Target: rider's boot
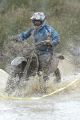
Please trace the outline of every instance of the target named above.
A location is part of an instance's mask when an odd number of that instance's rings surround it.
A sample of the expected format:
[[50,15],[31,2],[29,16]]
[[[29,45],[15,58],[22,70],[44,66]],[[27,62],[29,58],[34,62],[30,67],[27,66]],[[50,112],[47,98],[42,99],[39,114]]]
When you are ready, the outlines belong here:
[[59,69],[58,67],[54,73],[56,77],[56,82],[61,82],[61,75]]

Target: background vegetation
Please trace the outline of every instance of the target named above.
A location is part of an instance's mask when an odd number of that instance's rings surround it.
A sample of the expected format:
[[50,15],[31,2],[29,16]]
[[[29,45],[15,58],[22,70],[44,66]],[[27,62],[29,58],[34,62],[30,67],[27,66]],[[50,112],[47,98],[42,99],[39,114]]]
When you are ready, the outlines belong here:
[[[8,36],[14,35],[26,30],[30,27],[31,27],[31,23],[30,18],[33,13],[37,11],[43,11],[47,16],[47,23],[52,26],[60,33],[61,41],[61,42],[58,49],[59,49],[59,51],[63,52],[67,51],[72,50],[73,47],[79,47],[80,45],[80,0],[40,0],[42,1],[38,0],[0,0],[0,57],[1,57],[3,49],[4,49],[4,43],[5,41],[7,46],[8,41],[9,43]],[[1,64],[0,66],[2,66]],[[1,63],[2,65],[2,62]]]

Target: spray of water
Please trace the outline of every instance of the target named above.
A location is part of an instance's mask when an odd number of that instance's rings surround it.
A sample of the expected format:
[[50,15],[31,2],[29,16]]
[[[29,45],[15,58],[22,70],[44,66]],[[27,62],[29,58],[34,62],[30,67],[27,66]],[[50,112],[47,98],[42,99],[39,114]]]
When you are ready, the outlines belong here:
[[[37,74],[34,76],[29,77],[29,79],[28,80],[22,79],[20,83],[11,94],[11,96],[18,96],[22,97],[29,96],[39,96],[50,93],[60,88],[65,86],[69,83],[74,80],[80,79],[80,75],[79,73],[75,74],[75,70],[73,64],[72,64],[68,61],[65,58],[65,60],[60,62],[58,68],[59,66],[59,68],[61,72],[61,78],[62,78],[60,83],[58,83],[55,81],[55,77],[51,75],[49,76],[49,80],[45,82],[43,80],[43,75],[40,76],[40,78]],[[0,88],[1,90],[2,88],[3,92],[6,86],[6,82],[8,78],[8,74],[5,72],[2,72],[2,69],[0,72],[1,76],[0,74],[0,80],[1,84],[0,85],[1,85]],[[80,88],[80,84],[79,82],[70,87],[66,89],[66,91],[78,89]],[[18,82],[18,77],[12,79],[17,79]],[[1,81],[4,81],[4,85],[2,82]],[[5,75],[7,74],[7,76]],[[2,87],[3,85],[3,89]],[[2,96],[2,93],[1,94]]]

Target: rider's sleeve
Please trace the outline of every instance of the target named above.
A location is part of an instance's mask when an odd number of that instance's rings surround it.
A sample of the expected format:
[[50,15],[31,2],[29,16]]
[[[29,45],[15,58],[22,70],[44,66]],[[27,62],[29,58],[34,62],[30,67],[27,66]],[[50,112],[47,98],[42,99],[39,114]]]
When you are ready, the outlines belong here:
[[60,37],[58,33],[55,29],[51,27],[51,33],[52,45],[55,46],[60,42]]
[[18,41],[23,41],[31,36],[31,33],[33,29],[31,29],[25,32],[23,32],[18,35]]

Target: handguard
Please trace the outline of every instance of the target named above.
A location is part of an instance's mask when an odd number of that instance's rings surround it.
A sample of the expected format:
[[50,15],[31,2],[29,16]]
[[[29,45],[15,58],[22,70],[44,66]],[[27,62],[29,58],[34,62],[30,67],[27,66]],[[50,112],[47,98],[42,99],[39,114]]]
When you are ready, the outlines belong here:
[[14,36],[10,36],[9,39],[10,40],[18,42],[18,41],[21,42],[22,41],[20,36],[16,35],[12,35]]
[[53,47],[52,46],[51,40],[45,40],[45,43],[43,43],[49,47]]

